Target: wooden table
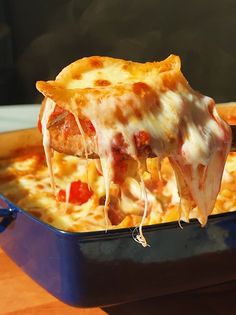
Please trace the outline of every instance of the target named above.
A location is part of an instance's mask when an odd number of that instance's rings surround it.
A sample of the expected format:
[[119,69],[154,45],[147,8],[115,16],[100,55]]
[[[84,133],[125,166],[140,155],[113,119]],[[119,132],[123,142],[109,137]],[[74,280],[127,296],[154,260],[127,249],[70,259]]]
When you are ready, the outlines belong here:
[[107,314],[99,308],[87,309],[81,309],[68,306],[58,300],[47,292],[32,280],[8,257],[6,255],[0,247],[0,315],[51,315],[102,315]]

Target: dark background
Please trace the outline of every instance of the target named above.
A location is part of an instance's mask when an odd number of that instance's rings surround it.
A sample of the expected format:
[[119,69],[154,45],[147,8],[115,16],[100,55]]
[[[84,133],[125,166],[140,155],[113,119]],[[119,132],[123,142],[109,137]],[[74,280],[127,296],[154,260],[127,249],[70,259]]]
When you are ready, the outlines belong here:
[[0,0],[0,104],[25,103],[33,103],[38,102],[42,99],[35,89],[35,81],[53,79],[60,70],[69,63],[83,56],[96,55],[105,55],[130,59],[138,61],[148,61],[164,59],[172,52],[181,56],[184,73],[194,88],[213,97],[218,101],[232,101],[236,99],[236,0],[144,0],[7,0]]

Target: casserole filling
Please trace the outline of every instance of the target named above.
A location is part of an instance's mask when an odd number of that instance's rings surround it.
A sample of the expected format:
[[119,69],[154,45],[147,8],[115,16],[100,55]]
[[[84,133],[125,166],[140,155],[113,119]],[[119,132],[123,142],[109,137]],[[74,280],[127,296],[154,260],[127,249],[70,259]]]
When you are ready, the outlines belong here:
[[[105,189],[104,181],[98,160],[88,160],[88,166],[86,160],[80,160],[76,157],[65,155],[61,153],[53,152],[53,162],[55,185],[57,192],[56,199],[51,188],[44,152],[42,147],[18,151],[10,158],[0,160],[0,193],[19,206],[41,220],[57,228],[67,231],[79,232],[105,230],[106,224],[104,215]],[[158,164],[158,158],[149,158],[142,162],[143,173],[142,174],[148,197],[150,201],[144,223],[146,225],[179,220],[179,204],[180,200],[173,170],[167,158],[163,159],[159,173],[157,172]],[[128,161],[127,169],[128,175],[122,185],[111,183],[110,192],[110,202],[108,208],[108,216],[111,223],[110,228],[124,228],[138,226],[142,220],[143,214],[144,200],[140,199],[141,189],[140,182],[135,170],[135,166],[132,161]],[[214,214],[236,210],[236,153],[229,153],[223,175],[220,192],[218,196],[212,213]],[[198,213],[194,209],[190,214],[190,218],[196,218]]]

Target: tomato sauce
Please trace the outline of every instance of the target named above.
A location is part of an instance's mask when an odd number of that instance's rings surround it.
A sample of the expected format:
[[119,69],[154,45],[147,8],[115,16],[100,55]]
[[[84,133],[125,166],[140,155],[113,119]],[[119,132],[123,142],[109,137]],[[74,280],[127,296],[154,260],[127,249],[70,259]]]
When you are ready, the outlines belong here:
[[[79,180],[71,183],[69,198],[69,202],[75,204],[80,205],[88,201],[93,194],[93,193],[89,188],[87,184]],[[63,189],[61,189],[58,194],[58,200],[64,202],[66,201],[66,191]]]
[[[49,121],[49,125],[53,126],[54,124],[55,128],[61,129],[66,137],[74,135],[81,134],[77,124],[75,120],[74,115],[70,113],[62,108],[58,106],[56,106],[54,111],[51,115]],[[88,136],[94,136],[96,133],[95,129],[91,121],[90,120],[85,118],[86,119],[79,119],[80,122],[83,130]],[[42,125],[40,119],[38,122],[38,128],[42,133]],[[58,119],[61,114],[65,113],[65,115],[60,119]]]

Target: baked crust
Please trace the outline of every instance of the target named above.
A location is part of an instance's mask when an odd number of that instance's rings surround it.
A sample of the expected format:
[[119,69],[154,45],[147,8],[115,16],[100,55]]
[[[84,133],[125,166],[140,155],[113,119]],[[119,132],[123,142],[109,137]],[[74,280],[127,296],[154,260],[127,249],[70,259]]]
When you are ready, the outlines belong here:
[[[51,99],[61,108],[68,113],[72,112],[80,119],[90,119],[85,110],[88,106],[92,99],[98,107],[104,99],[113,98],[118,99],[127,95],[127,100],[117,104],[115,109],[108,108],[99,112],[100,108],[97,108],[98,114],[104,115],[103,125],[112,126],[114,121],[118,121],[125,126],[128,121],[142,119],[145,115],[147,111],[155,111],[159,104],[157,86],[160,94],[166,91],[175,89],[177,84],[188,85],[180,70],[181,64],[178,56],[172,55],[163,61],[159,62],[138,63],[115,58],[94,56],[80,59],[65,68],[60,72],[55,81],[38,81],[36,85],[37,89],[47,98]],[[51,143],[51,147],[60,152],[75,155],[85,156],[82,136],[74,122],[74,117],[70,117],[72,127],[66,132],[62,125],[66,122],[63,118],[55,124],[50,124],[48,129],[50,133]],[[88,146],[88,154],[91,158],[97,156],[97,146],[94,141],[97,140],[85,133],[85,139]],[[153,156],[152,150],[146,146],[141,149],[140,155]],[[43,103],[41,110],[39,119],[41,120],[44,107]],[[171,134],[168,138],[172,138]]]

